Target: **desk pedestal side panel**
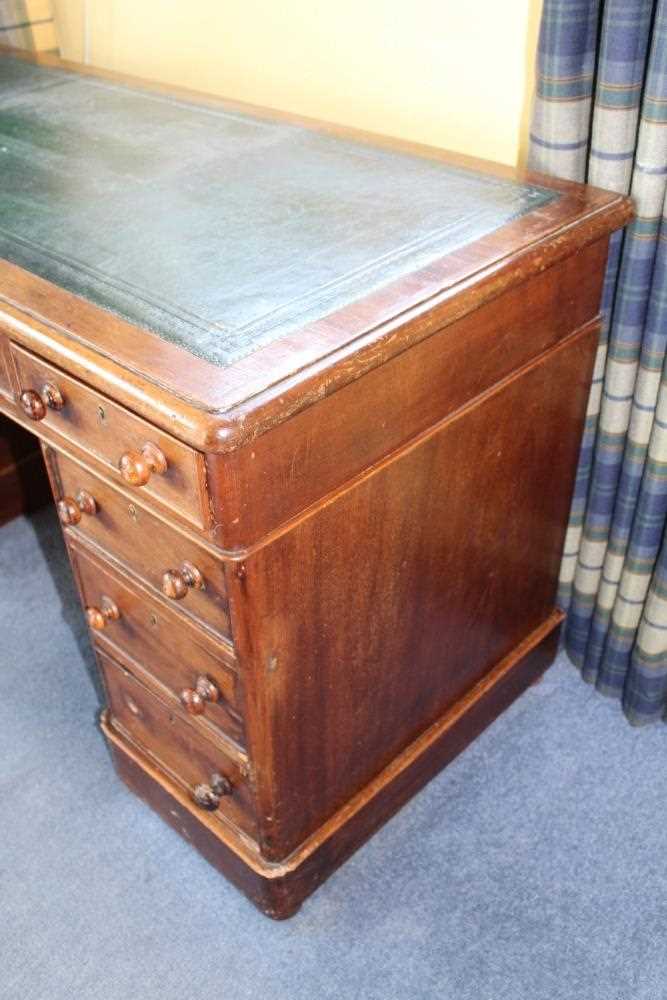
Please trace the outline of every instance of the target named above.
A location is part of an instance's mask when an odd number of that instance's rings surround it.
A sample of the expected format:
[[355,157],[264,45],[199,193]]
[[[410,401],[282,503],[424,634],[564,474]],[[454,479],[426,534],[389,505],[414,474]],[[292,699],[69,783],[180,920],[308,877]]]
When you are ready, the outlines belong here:
[[248,740],[256,771],[265,857],[282,862],[397,756],[553,615],[557,578],[598,331],[593,323],[375,469],[330,502],[236,565],[228,580],[237,647],[245,678]]

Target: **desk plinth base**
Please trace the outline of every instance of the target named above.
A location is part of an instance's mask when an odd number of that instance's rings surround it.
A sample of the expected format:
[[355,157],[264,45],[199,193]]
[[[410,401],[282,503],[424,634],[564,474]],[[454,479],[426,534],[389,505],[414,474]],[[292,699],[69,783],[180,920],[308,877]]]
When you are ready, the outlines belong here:
[[556,655],[562,613],[557,611],[498,664],[483,679],[397,757],[386,768],[282,863],[266,862],[251,844],[238,839],[211,814],[202,814],[185,793],[157,769],[140,750],[116,732],[108,712],[102,713],[101,726],[109,743],[117,771],[126,784],[201,853],[212,864],[247,896],[264,914],[278,920],[292,916],[306,898],[414,794],[459,753],[544,672]]

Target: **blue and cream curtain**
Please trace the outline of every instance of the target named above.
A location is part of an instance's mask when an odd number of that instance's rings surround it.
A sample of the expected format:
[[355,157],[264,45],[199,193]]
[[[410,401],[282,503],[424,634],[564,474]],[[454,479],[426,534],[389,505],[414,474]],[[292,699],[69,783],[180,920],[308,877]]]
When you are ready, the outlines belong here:
[[531,135],[530,166],[537,170],[633,195],[637,219],[612,241],[603,297],[604,322],[561,574],[561,602],[568,612],[565,630],[566,651],[588,681],[605,693],[619,697],[630,721],[638,724],[667,718],[667,367],[665,363],[667,331],[667,0],[545,0],[539,41],[537,90]]

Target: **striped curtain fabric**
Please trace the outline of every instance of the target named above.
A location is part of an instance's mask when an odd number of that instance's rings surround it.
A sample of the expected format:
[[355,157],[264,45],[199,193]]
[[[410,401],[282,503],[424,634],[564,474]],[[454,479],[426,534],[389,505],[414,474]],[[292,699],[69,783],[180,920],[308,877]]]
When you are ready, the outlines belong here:
[[4,45],[36,51],[46,51],[57,50],[58,44],[51,0],[0,0],[0,45]]
[[536,96],[531,135],[530,164],[533,169],[633,195],[637,219],[612,241],[603,296],[603,327],[561,573],[561,604],[568,612],[565,629],[566,651],[587,680],[603,692],[620,698],[627,716],[635,725],[667,718],[667,368],[667,221],[664,214],[667,185],[667,0],[545,0],[539,41]]

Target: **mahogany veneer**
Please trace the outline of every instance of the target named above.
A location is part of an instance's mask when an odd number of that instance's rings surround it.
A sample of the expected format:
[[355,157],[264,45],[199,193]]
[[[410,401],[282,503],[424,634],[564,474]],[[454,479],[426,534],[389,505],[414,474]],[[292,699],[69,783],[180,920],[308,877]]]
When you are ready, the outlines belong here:
[[[102,725],[121,777],[271,917],[285,917],[443,765],[447,763],[548,666],[555,653],[562,615],[555,606],[556,583],[600,322],[598,312],[609,234],[630,218],[630,202],[613,193],[507,170],[441,152],[44,59],[5,55],[0,62],[14,124],[0,186],[0,254],[0,411],[40,437],[72,563],[108,694]],[[139,127],[149,108],[160,109],[149,135]],[[173,199],[150,211],[155,190]],[[183,224],[168,241],[169,212]],[[61,144],[53,114],[71,130]],[[57,108],[49,87],[59,81]]]

